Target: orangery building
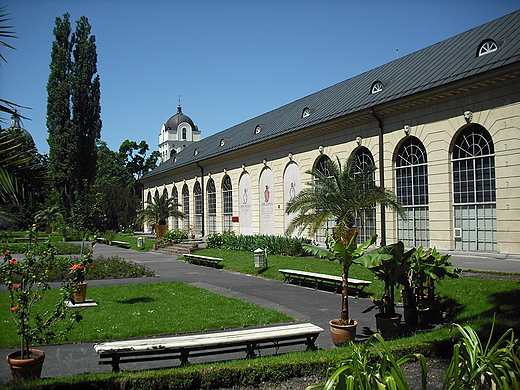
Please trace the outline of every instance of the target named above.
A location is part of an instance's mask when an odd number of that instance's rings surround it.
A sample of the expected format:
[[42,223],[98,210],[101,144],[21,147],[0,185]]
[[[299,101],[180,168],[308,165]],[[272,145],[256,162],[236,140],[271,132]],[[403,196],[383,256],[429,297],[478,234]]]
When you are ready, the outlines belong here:
[[[285,212],[287,202],[311,181],[310,169],[324,170],[329,159],[345,160],[355,154],[359,168],[366,164],[376,164],[376,183],[394,191],[404,208],[404,217],[378,206],[358,222],[361,241],[376,233],[384,244],[402,240],[407,247],[435,247],[439,250],[478,251],[520,255],[520,11],[510,14],[351,78],[203,139],[191,119],[179,110],[162,126],[160,136],[161,164],[142,178],[144,205],[157,193],[173,197],[187,216],[184,220],[169,217],[169,229],[190,229],[199,237],[219,232],[232,231],[236,234],[284,235],[292,217]],[[312,237],[305,232],[300,234],[317,242],[322,242],[329,225]]]

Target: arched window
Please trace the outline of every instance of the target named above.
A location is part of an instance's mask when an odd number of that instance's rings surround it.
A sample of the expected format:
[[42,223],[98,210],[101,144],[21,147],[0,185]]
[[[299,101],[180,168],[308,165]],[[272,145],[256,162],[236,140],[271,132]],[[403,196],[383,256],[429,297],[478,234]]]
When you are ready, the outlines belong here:
[[[173,201],[175,204],[179,204],[179,199],[178,192],[176,187],[173,187],[172,191],[172,195]],[[177,217],[173,217],[173,224],[172,228],[175,230],[179,229],[179,218]]]
[[429,222],[428,189],[427,155],[425,147],[420,140],[415,137],[408,137],[402,144],[398,151],[396,161],[396,183],[397,197],[399,201],[403,206],[406,217],[398,216],[397,226],[398,228],[398,238],[404,242],[405,246],[410,247],[416,247],[421,246],[429,248]]
[[146,201],[149,205],[152,201],[152,197],[151,192],[148,192]]
[[489,39],[485,41],[479,46],[478,52],[478,56],[482,56],[496,51],[498,50],[498,46],[496,42],[493,39]]
[[[366,210],[364,210],[363,217],[356,217],[356,225],[358,228],[358,243],[362,243],[366,241],[372,237],[372,235],[376,234],[376,209],[377,208],[373,207]],[[356,167],[358,172],[364,170],[368,166],[374,166],[374,159],[369,149],[365,147],[359,147],[356,152]],[[375,178],[372,179],[375,181]]]
[[372,84],[371,90],[371,94],[374,94],[380,92],[384,89],[384,86],[382,82],[378,81],[376,81],[376,82]]
[[216,223],[216,213],[217,215],[216,206],[216,189],[215,184],[213,179],[209,179],[207,185],[206,192],[207,190],[208,214],[208,234],[213,234],[217,232]]
[[494,146],[490,135],[486,129],[479,125],[473,124],[463,129],[456,138],[452,152],[453,174],[454,222],[455,250],[472,250],[497,251],[496,202],[495,171],[495,163]]
[[200,183],[197,181],[194,186],[193,193],[194,191],[195,213],[195,234],[198,236],[202,236],[203,220],[203,210],[202,191]]
[[182,130],[182,139],[185,140],[187,139],[187,131],[186,127],[183,127]]
[[[316,236],[316,241],[319,243],[326,243],[326,232],[328,231],[332,234],[332,228],[335,227],[335,222],[333,218],[330,218],[325,224],[322,228],[317,231]],[[330,159],[327,155],[322,155],[316,163],[315,165],[315,169],[325,175],[330,177],[330,173],[327,165]]]
[[183,206],[183,212],[185,215],[184,221],[183,228],[186,232],[190,230],[190,195],[188,187],[185,183],[182,188]]
[[223,228],[225,232],[233,231],[232,221],[233,209],[232,189],[232,185],[230,177],[227,174],[222,181],[222,191],[223,213]]

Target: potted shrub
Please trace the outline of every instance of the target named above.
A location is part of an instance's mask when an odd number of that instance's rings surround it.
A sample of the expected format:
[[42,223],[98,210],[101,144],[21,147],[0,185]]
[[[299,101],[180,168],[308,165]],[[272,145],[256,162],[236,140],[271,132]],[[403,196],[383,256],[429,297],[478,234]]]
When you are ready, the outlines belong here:
[[343,165],[338,158],[327,162],[327,174],[316,169],[305,172],[312,176],[312,180],[308,182],[306,187],[288,202],[286,212],[288,214],[296,213],[287,230],[288,235],[298,229],[300,233],[308,228],[310,234],[315,234],[328,221],[332,219],[336,222],[333,232],[335,240],[342,240],[344,245],[348,245],[353,234],[356,218],[362,218],[367,210],[370,210],[378,204],[382,204],[402,213],[402,208],[396,198],[395,194],[388,190],[375,184],[374,179],[375,165],[367,165],[360,169],[355,155],[351,155]]
[[7,362],[15,379],[34,379],[39,377],[45,356],[43,351],[31,348],[31,344],[39,344],[63,338],[76,322],[81,321],[81,316],[78,312],[67,309],[66,302],[73,300],[73,286],[70,280],[64,281],[60,290],[60,297],[52,311],[48,311],[42,314],[40,307],[46,292],[50,289],[49,270],[54,266],[55,249],[47,242],[45,247],[39,248],[37,244],[37,227],[33,224],[28,233],[30,240],[24,260],[15,260],[7,250],[3,250],[3,261],[0,265],[0,274],[4,283],[8,289],[10,301],[9,309],[18,328],[21,344],[20,350],[10,353],[7,357]]
[[185,214],[178,210],[179,204],[175,203],[174,198],[168,198],[166,193],[164,191],[162,195],[156,193],[151,203],[148,203],[146,208],[142,209],[139,213],[139,218],[149,222],[158,222],[155,228],[157,238],[162,238],[167,229],[167,225],[166,222],[167,218],[171,216],[183,219],[185,218]]
[[385,284],[383,295],[381,299],[373,299],[374,305],[366,309],[364,312],[368,312],[374,308],[378,308],[379,312],[376,316],[376,324],[378,331],[386,340],[394,338],[398,335],[402,315],[395,312],[395,288],[397,284],[405,285],[408,272],[410,265],[409,260],[416,249],[405,251],[403,242],[399,241],[398,243],[381,247],[373,250],[381,254],[391,255],[384,257],[371,256],[361,258],[360,261],[363,265],[373,271],[377,279],[382,280]]
[[112,230],[108,230],[103,234],[103,238],[107,241],[108,245],[112,245],[112,243],[114,240],[116,236],[116,231]]
[[81,260],[72,266],[69,270],[69,282],[70,282],[74,292],[72,302],[74,304],[78,303],[85,302],[86,298],[87,290],[87,283],[85,282],[87,271],[94,268],[92,255],[92,251],[88,251],[87,253],[81,256]]
[[376,235],[372,236],[370,240],[359,246],[356,243],[358,233],[356,231],[346,247],[341,240],[337,240],[329,236],[331,250],[320,247],[307,244],[303,245],[304,250],[314,255],[326,258],[332,261],[338,261],[342,267],[342,301],[341,314],[339,319],[334,319],[329,322],[333,341],[336,346],[342,346],[347,344],[349,340],[355,340],[357,322],[349,317],[348,288],[348,282],[349,270],[352,264],[359,263],[361,257],[367,257],[366,263],[375,263],[391,258],[391,255],[378,252],[374,250],[367,252],[366,251],[377,239]]
[[63,215],[59,211],[59,206],[53,206],[46,209],[41,210],[35,214],[35,221],[37,222],[41,221],[45,223],[45,233],[52,233],[54,224],[61,219],[63,219]]

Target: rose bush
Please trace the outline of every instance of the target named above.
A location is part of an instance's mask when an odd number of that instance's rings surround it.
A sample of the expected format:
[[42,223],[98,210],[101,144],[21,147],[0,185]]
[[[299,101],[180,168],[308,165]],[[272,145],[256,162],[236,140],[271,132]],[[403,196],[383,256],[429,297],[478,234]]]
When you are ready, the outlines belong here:
[[21,359],[29,358],[29,345],[34,344],[40,344],[64,338],[67,332],[78,322],[82,319],[80,313],[67,308],[67,301],[73,300],[74,286],[78,280],[84,278],[85,262],[91,261],[91,254],[84,257],[81,264],[73,270],[70,278],[62,282],[60,290],[60,298],[55,302],[53,310],[41,310],[41,304],[46,292],[50,289],[50,276],[54,263],[56,252],[55,248],[48,242],[43,246],[37,246],[37,228],[34,224],[28,232],[29,242],[24,258],[15,259],[8,250],[2,249],[3,261],[0,265],[0,275],[8,291],[10,302],[10,309],[13,319],[17,326],[21,344]]

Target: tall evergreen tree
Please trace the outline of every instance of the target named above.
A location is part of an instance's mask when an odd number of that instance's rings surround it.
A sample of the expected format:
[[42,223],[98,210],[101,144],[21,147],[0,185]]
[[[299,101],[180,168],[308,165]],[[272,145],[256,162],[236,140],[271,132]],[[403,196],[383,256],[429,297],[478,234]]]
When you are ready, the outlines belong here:
[[86,17],[82,16],[77,22],[75,33],[71,34],[69,14],[65,13],[62,18],[57,17],[54,30],[55,40],[52,45],[50,71],[47,87],[48,96],[47,111],[47,119],[49,151],[49,168],[55,189],[60,195],[62,206],[67,216],[74,216],[74,206],[78,198],[95,180],[97,154],[96,143],[100,136],[101,129],[100,110],[100,84],[96,66],[97,60],[95,37],[91,35],[91,28]]

